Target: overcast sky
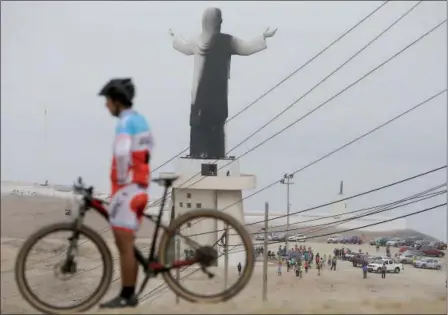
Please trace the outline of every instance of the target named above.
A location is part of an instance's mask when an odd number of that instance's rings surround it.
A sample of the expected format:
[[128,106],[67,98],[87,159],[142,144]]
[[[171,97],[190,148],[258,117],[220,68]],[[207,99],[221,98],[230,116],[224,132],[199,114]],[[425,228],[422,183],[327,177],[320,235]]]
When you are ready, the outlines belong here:
[[[109,189],[108,177],[115,121],[109,114],[97,92],[110,77],[132,76],[137,84],[136,110],[148,117],[158,143],[153,153],[153,166],[157,166],[188,146],[190,95],[193,60],[173,50],[168,28],[188,38],[200,33],[202,11],[209,6],[219,6],[223,13],[223,31],[244,39],[250,39],[261,34],[267,26],[278,27],[278,33],[268,41],[268,49],[251,57],[233,57],[229,87],[229,115],[241,109],[306,61],[382,3],[373,1],[345,2],[117,2],[1,2],[1,179],[42,182],[46,179],[57,184],[71,183],[79,174],[103,192]],[[257,187],[261,188],[281,177],[283,173],[296,170],[447,87],[447,29],[445,24],[413,47],[313,114],[240,160],[242,172],[257,174]],[[295,210],[333,200],[337,195],[340,180],[344,180],[347,195],[367,190],[444,165],[447,160],[447,95],[443,94],[426,105],[346,149],[296,175],[291,190],[291,209]],[[309,89],[387,27],[416,2],[402,1],[389,3],[340,42],[248,111],[227,125],[227,149],[231,148]],[[300,117],[385,60],[446,18],[447,2],[425,1],[380,39],[280,118],[231,154],[238,156],[278,130]],[[446,169],[433,175],[351,201],[347,205],[352,210],[399,199],[446,181]],[[409,218],[409,226],[446,240],[446,207]],[[278,185],[246,200],[246,210],[262,210],[266,200],[276,212],[286,209],[285,186]],[[413,211],[447,201],[445,196],[390,212],[390,216]],[[47,109],[48,147],[44,144],[44,109]],[[175,164],[168,164],[161,171],[172,171]],[[153,186],[152,195],[159,195],[159,190]]]

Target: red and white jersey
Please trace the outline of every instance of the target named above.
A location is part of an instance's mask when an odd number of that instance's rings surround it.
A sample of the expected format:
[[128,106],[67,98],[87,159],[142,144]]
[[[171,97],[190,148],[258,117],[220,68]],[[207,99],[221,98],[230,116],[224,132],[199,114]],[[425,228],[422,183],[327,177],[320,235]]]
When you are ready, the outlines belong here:
[[144,117],[133,110],[126,110],[120,113],[118,123],[116,129],[116,134],[113,147],[113,157],[111,171],[112,196],[116,191],[124,186],[134,183],[144,187],[148,187],[150,179],[150,157],[154,142],[151,130],[149,125]]

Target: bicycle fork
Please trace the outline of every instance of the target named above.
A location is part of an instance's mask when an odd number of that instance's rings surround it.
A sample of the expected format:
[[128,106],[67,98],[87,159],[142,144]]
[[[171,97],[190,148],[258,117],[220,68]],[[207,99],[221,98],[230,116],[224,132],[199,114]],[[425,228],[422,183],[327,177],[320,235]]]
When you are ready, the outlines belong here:
[[78,252],[79,231],[82,227],[85,216],[85,211],[82,209],[80,209],[80,215],[76,219],[73,224],[73,235],[68,238],[69,244],[69,248],[67,249],[65,262],[61,265],[61,272],[65,274],[66,273],[72,273],[70,274],[76,273],[77,269],[77,265],[75,259],[75,257]]

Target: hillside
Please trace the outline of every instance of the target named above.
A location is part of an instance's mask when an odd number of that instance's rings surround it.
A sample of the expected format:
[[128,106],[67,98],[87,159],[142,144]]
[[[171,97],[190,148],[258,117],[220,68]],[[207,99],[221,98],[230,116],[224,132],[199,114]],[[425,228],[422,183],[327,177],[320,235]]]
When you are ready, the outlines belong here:
[[[317,228],[313,231],[312,227],[305,229],[300,233],[306,234],[307,238],[312,238],[316,241],[326,241],[329,236],[335,234],[339,234],[345,236],[358,236],[363,238],[367,241],[373,239],[377,237],[396,237],[407,238],[412,236],[416,236],[431,241],[438,241],[435,238],[420,232],[416,231],[412,229],[384,231],[380,232],[371,232],[359,230],[355,230],[346,232],[342,229],[333,227],[320,227],[321,231]],[[262,231],[263,224],[256,224],[248,226],[248,230],[252,233],[256,233]],[[285,233],[286,227],[283,226],[278,228],[271,228],[269,232],[277,232],[281,235]]]

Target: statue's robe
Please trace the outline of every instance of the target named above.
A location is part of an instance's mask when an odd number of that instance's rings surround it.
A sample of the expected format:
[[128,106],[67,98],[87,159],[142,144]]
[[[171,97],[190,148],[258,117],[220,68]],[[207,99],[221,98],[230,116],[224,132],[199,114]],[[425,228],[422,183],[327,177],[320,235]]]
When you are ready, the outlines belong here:
[[244,41],[233,36],[220,32],[221,16],[219,9],[212,8],[205,11],[203,18],[203,31],[197,39],[186,40],[179,36],[174,36],[173,47],[181,53],[194,56],[194,67],[193,84],[191,93],[190,134],[190,157],[195,158],[204,158],[217,159],[225,157],[225,136],[224,127],[228,114],[228,82],[232,55],[248,56],[263,50],[267,47],[265,38],[261,35],[250,41]]

